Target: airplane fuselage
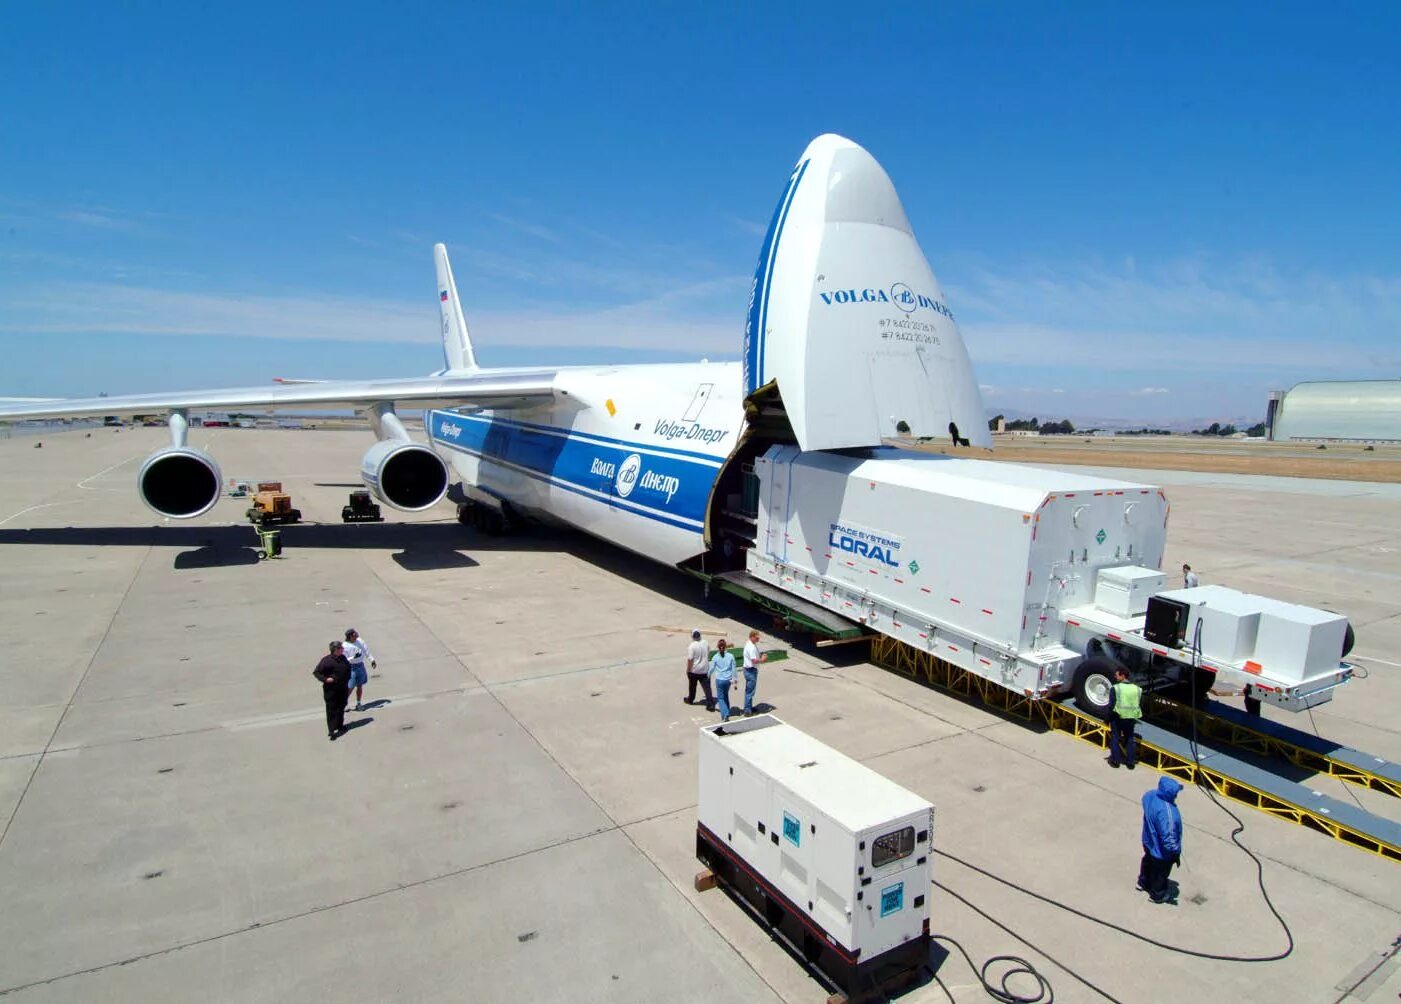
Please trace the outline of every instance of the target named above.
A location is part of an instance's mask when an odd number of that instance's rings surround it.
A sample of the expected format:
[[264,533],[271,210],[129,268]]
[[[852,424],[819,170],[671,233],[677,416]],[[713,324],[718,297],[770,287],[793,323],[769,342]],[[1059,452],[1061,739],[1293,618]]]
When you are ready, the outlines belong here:
[[508,502],[512,508],[538,518],[567,524],[661,562],[675,565],[705,551],[704,523],[713,485],[743,426],[742,377],[740,363],[694,363],[563,369],[556,374],[552,404],[502,413],[478,410],[431,410],[424,415],[431,447],[450,463],[468,496],[492,505]]

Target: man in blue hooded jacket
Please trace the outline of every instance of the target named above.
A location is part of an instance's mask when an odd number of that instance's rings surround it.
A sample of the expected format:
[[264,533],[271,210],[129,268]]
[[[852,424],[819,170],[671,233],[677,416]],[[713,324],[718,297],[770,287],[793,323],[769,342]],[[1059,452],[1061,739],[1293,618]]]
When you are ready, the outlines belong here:
[[1138,879],[1138,888],[1147,892],[1154,903],[1162,903],[1169,897],[1168,876],[1173,865],[1179,863],[1182,847],[1182,827],[1181,814],[1174,801],[1183,786],[1172,777],[1163,776],[1156,787],[1142,796],[1143,811],[1142,844],[1144,852]]

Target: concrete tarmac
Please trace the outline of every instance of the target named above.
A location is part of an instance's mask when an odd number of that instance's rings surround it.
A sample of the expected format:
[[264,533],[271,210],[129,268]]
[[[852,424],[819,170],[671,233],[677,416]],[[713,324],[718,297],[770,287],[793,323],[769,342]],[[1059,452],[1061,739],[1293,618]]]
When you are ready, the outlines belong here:
[[[0,993],[19,1001],[825,1001],[826,992],[723,891],[693,892],[697,727],[713,717],[684,703],[683,654],[691,627],[734,639],[768,619],[734,601],[704,599],[694,581],[574,533],[543,530],[501,540],[457,526],[449,505],[379,525],[341,526],[338,516],[370,438],[364,432],[196,431],[231,478],[282,480],[309,522],[283,531],[284,558],[259,563],[241,500],[224,499],[207,518],[179,524],[158,520],[134,496],[135,467],[166,435],[163,429],[103,429],[0,440],[0,976]],[[996,873],[1008,886],[941,856],[931,894],[933,929],[959,939],[978,962],[997,953],[1026,956],[1053,982],[1057,1001],[1123,1001],[1385,1001],[1401,993],[1397,959],[1377,965],[1401,930],[1401,866],[1279,820],[1232,805],[1296,946],[1282,962],[1222,962],[1177,955],[1027,896],[1017,885],[1161,942],[1216,954],[1274,956],[1287,942],[1257,889],[1255,865],[1228,840],[1234,823],[1196,789],[1181,794],[1186,833],[1178,906],[1153,906],[1135,889],[1141,793],[1158,780],[1152,770],[1111,770],[1090,746],[1007,719],[866,663],[856,649],[799,646],[760,675],[760,699],[782,717],[933,801],[936,849]],[[1370,672],[1312,715],[1323,736],[1401,761],[1401,507],[1383,494],[1302,491],[1214,474],[1208,484],[1174,479],[1167,568],[1190,560],[1203,579],[1348,613],[1358,630],[1357,660]],[[347,626],[359,628],[380,662],[352,731],[330,744],[311,666]],[[900,998],[910,1002],[987,1000],[963,958],[936,950],[937,977]],[[1397,819],[1397,800],[1318,779],[1317,788]]]

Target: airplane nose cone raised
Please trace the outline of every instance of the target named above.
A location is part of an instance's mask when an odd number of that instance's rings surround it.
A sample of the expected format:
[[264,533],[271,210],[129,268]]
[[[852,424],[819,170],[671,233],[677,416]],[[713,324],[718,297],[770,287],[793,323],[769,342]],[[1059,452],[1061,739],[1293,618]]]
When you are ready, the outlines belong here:
[[825,217],[827,222],[869,223],[886,226],[909,233],[911,229],[898,195],[886,172],[870,153],[850,140],[835,134],[824,134],[811,142],[799,162],[806,160],[816,168],[816,173],[822,173],[822,165],[827,165],[825,175],[827,179]]
[[867,151],[844,137],[828,134],[811,141],[789,178],[760,251],[746,327],[744,361],[746,394],[775,381],[799,444],[805,450],[873,446],[896,434],[944,437],[954,425],[975,445],[990,445],[980,393],[960,331],[914,235],[900,200],[886,172]]

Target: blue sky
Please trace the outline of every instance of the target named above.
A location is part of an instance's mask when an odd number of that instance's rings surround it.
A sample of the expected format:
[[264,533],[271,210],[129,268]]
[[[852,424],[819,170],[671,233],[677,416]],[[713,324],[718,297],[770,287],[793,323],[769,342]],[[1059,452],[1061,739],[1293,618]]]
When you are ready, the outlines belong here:
[[1299,5],[946,4],[888,8],[844,4],[580,6],[345,4],[23,4],[8,8],[0,51],[0,395],[115,393],[261,382],[274,376],[413,375],[439,366],[431,244],[447,242],[482,360],[486,365],[738,357],[748,288],[761,234],[793,162],[813,135],[838,131],[867,147],[888,170],[961,325],[990,409],[1149,421],[1259,417],[1266,391],[1302,380],[1401,377],[1401,7],[1391,4]]

